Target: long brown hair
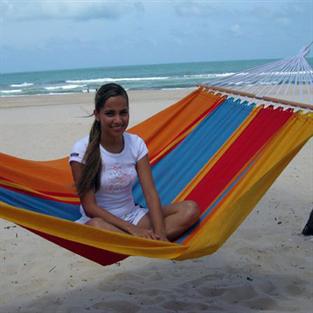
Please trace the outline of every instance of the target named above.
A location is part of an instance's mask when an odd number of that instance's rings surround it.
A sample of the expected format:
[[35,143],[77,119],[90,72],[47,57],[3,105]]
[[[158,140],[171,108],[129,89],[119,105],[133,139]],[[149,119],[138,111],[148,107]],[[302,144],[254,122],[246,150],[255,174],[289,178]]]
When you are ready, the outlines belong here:
[[[102,166],[100,150],[101,131],[101,127],[100,122],[95,119],[89,134],[89,143],[86,150],[84,158],[85,163],[82,172],[81,176],[78,183],[76,187],[79,195],[81,196],[90,190],[98,191],[100,187],[101,173]],[[111,97],[120,96],[124,97],[128,102],[128,97],[127,93],[124,88],[117,84],[113,83],[109,83],[101,86],[96,93],[95,98],[95,111],[98,112],[105,106],[105,102]]]

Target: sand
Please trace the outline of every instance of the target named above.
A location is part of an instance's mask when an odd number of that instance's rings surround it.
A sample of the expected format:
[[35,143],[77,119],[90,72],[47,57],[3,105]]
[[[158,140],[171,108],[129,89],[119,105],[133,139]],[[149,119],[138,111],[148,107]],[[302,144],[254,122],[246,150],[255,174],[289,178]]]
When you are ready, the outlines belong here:
[[[260,202],[253,212],[219,251],[213,255],[194,260],[178,262],[132,257],[111,266],[103,267],[65,250],[13,224],[0,220],[0,313],[27,312],[63,313],[96,312],[147,313],[174,312],[243,312],[292,312],[311,313],[313,292],[313,239],[300,234],[313,205],[313,144],[312,139],[289,165]],[[75,140],[87,133],[93,118],[85,118],[92,110],[92,94],[79,94],[64,96],[43,96],[0,98],[0,151],[25,158],[40,160],[55,159],[66,155]],[[142,91],[130,92],[131,106],[131,125],[135,124],[186,95],[190,90]]]

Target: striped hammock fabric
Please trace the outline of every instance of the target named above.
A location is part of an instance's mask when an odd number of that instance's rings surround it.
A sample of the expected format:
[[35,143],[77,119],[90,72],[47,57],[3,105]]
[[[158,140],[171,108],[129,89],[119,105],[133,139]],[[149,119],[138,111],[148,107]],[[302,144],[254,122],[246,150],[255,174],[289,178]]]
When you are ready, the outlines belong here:
[[[180,260],[208,255],[216,251],[239,226],[281,172],[313,134],[313,114],[287,108],[259,105],[229,96],[211,92],[201,87],[190,94],[180,101],[129,130],[143,137],[148,146],[153,173],[162,204],[184,200],[195,200],[200,207],[201,215],[200,221],[173,243],[149,240],[128,235],[98,229],[72,222],[80,217],[79,208],[79,200],[75,192],[67,158],[43,162],[19,159],[5,154],[0,154],[0,218],[13,222],[61,246],[103,265],[111,264],[131,255]],[[134,187],[135,201],[144,206],[144,199],[139,184]]]

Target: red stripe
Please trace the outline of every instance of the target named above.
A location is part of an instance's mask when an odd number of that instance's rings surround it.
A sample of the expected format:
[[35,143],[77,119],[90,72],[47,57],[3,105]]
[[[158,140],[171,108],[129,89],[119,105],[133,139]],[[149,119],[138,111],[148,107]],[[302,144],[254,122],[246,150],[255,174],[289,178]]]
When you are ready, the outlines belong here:
[[60,246],[75,253],[80,255],[101,265],[110,265],[122,260],[128,257],[128,256],[120,254],[115,253],[86,245],[51,235],[35,230],[25,227],[23,227],[34,233]]
[[266,143],[288,120],[293,114],[291,111],[284,111],[280,108],[273,110],[272,106],[265,109],[261,109],[255,117],[245,129],[242,133],[224,153],[217,162],[207,174],[191,192],[186,198],[197,202],[200,208],[201,212],[205,211],[213,201],[218,196],[245,165]]

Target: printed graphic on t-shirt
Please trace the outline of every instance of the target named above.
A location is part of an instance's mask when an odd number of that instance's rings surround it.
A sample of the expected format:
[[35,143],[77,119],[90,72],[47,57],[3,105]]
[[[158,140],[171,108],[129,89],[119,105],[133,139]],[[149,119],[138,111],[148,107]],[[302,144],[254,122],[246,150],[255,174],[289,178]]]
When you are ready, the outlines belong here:
[[124,188],[131,188],[136,178],[136,172],[134,166],[135,165],[129,164],[130,165],[120,164],[115,164],[105,168],[105,172],[103,184],[104,189],[108,192],[121,191],[126,189]]

